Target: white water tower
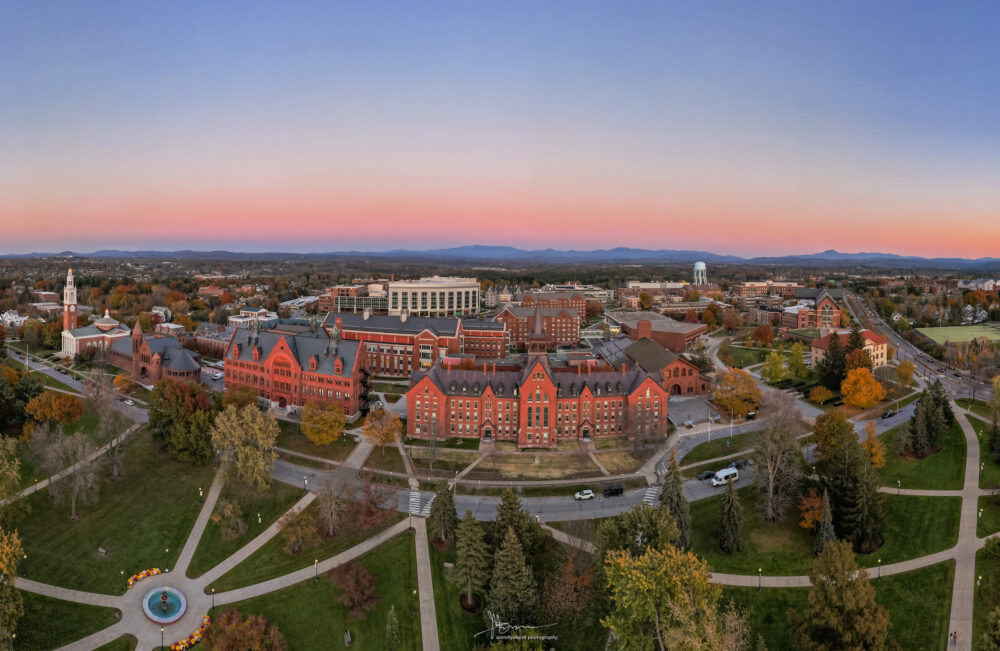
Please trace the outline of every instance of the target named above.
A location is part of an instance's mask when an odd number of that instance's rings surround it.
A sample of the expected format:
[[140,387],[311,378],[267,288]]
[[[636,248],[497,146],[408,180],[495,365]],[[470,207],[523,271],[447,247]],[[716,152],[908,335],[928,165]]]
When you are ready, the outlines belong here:
[[695,263],[694,268],[693,285],[708,285],[707,276],[707,269],[705,263],[700,261]]

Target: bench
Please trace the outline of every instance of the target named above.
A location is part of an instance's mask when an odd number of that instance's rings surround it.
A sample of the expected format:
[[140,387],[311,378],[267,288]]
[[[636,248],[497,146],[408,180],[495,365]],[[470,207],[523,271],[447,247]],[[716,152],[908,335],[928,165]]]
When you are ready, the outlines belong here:
[[102,557],[107,555],[107,551],[102,547],[98,547],[97,552]]
[[444,562],[442,567],[446,570],[449,570],[453,568],[455,564],[448,562]]
[[349,647],[351,645],[352,639],[349,630],[344,632],[344,641],[345,647]]

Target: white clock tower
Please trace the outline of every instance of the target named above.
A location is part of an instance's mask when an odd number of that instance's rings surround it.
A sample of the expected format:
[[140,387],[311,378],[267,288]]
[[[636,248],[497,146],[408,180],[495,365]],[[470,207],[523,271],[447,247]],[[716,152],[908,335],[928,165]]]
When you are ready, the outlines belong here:
[[65,331],[76,329],[78,323],[77,306],[77,296],[71,267],[68,272],[63,301],[64,307],[64,313],[63,318]]

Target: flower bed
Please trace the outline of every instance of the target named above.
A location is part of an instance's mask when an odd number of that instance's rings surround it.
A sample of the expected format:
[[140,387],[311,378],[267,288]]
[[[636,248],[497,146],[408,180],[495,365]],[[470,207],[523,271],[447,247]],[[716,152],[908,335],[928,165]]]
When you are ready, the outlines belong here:
[[169,648],[172,651],[182,651],[190,648],[202,640],[205,632],[210,626],[212,621],[210,615],[206,615],[203,620],[201,626],[193,633],[186,638],[178,642],[171,644]]
[[130,588],[142,579],[163,573],[157,568],[151,568],[132,575],[127,581],[127,588]]

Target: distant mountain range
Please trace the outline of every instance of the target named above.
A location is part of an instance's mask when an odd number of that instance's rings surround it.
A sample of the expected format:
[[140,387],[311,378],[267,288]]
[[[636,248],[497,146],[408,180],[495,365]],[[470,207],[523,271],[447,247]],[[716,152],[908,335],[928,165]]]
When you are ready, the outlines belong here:
[[973,259],[961,258],[929,258],[872,252],[846,253],[831,250],[810,254],[746,258],[702,251],[661,249],[655,250],[621,247],[591,250],[562,250],[550,249],[526,250],[508,246],[468,245],[449,248],[426,250],[397,249],[386,251],[348,251],[313,253],[267,252],[254,253],[225,251],[149,251],[102,250],[86,253],[68,251],[48,253],[6,254],[0,258],[64,257],[111,258],[250,260],[303,260],[346,257],[353,258],[444,260],[451,262],[495,263],[605,263],[609,264],[672,263],[693,263],[697,261],[718,264],[794,265],[801,266],[868,266],[910,268],[964,269],[1000,268],[1000,258],[993,257]]

